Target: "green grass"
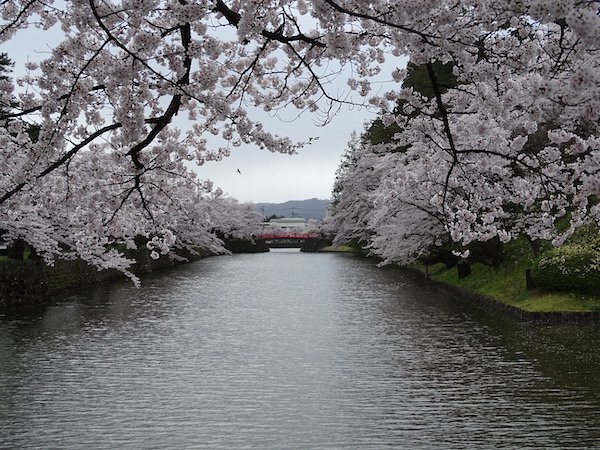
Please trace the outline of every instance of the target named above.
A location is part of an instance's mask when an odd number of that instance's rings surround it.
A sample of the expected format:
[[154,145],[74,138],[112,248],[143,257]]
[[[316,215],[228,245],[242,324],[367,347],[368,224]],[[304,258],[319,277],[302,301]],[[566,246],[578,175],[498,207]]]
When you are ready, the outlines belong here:
[[525,282],[525,270],[531,266],[533,255],[527,244],[524,240],[518,240],[505,245],[505,261],[497,267],[491,267],[476,263],[471,266],[472,271],[470,275],[462,279],[458,279],[457,268],[445,269],[444,264],[438,264],[429,268],[431,278],[457,286],[495,299],[507,304],[532,312],[565,312],[600,311],[600,296],[588,295],[568,292],[533,290],[527,290]]

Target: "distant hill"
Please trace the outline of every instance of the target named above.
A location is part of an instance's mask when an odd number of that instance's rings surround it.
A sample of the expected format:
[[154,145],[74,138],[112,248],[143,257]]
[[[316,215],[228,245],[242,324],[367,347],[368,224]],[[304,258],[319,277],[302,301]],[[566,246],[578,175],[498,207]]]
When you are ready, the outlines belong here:
[[326,215],[326,211],[331,201],[327,200],[312,198],[314,199],[302,200],[294,200],[283,203],[257,203],[256,205],[257,211],[267,217],[274,215],[285,217],[303,217],[307,219],[315,219],[322,220]]

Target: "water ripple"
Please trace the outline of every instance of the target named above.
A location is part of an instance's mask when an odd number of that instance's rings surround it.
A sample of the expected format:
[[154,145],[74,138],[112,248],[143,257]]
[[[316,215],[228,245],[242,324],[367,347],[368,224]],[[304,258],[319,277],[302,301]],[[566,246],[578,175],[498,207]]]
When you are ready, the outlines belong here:
[[30,316],[0,318],[0,448],[224,448],[510,448],[592,448],[600,445],[600,389],[598,379],[600,339],[595,328],[534,327],[477,311],[460,300],[401,271],[376,269],[369,261],[338,255],[311,255],[281,251],[268,254],[210,258],[149,279],[139,291],[125,283],[102,287],[83,295],[66,298]]

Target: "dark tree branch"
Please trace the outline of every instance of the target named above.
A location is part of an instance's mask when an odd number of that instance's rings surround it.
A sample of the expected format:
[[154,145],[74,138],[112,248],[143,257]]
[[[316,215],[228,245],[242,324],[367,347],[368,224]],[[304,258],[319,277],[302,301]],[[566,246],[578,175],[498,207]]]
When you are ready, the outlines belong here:
[[[43,105],[42,104],[26,109],[20,111],[15,113],[7,113],[0,116],[0,120],[7,120],[16,118],[31,114],[38,111],[42,109]],[[107,87],[103,84],[101,84],[91,88],[88,92],[92,92],[105,89]],[[71,94],[72,90],[71,88],[71,92],[62,95],[58,97],[59,101],[68,99]]]
[[452,133],[450,127],[448,115],[448,112],[443,102],[439,83],[432,64],[429,61],[426,65],[428,75],[430,79],[436,100],[436,103],[442,120],[446,137],[448,141],[453,160],[445,178],[443,196],[442,207],[444,212],[444,216],[446,215],[445,208],[449,185],[449,181],[452,173],[458,161],[457,157],[457,153]]
[[[308,43],[314,46],[324,48],[327,46],[317,39],[309,37],[300,32],[298,34],[291,36],[285,36],[280,26],[277,30],[273,31],[263,30],[260,34],[268,39],[283,43],[302,42]],[[239,13],[231,9],[221,0],[217,0],[214,11],[221,13],[230,24],[236,27],[238,27],[241,17]]]
[[[128,151],[127,155],[131,157],[134,164],[137,169],[142,169],[144,166],[139,157],[140,152],[154,141],[160,132],[170,123],[172,119],[178,112],[182,102],[182,94],[177,94],[173,96],[169,105],[161,117],[154,118],[152,122],[154,125],[146,137],[135,145]],[[183,63],[185,70],[184,74],[173,84],[178,88],[182,87],[189,84],[192,61],[188,51],[191,40],[191,28],[189,23],[179,26],[182,44],[185,51],[185,55]],[[110,41],[112,41],[120,48],[133,58],[141,63],[155,74],[156,72],[147,63],[139,58],[117,39],[107,27],[99,15],[95,4],[95,0],[90,0],[90,5],[94,16],[97,22],[107,36]],[[179,0],[181,4],[186,4],[186,0]],[[162,75],[158,75],[163,79]]]
[[[121,123],[115,123],[100,129],[93,133],[59,158],[52,163],[35,177],[36,179],[40,179],[49,174],[67,162],[78,152],[87,145],[106,132],[115,130],[123,126]],[[24,188],[29,182],[22,182],[0,197],[0,205],[2,204]]]
[[5,26],[0,30],[0,36],[13,27],[19,22],[21,18],[38,0],[30,0],[21,10],[18,14],[15,19]]
[[335,10],[349,16],[373,21],[373,22],[406,32],[411,34],[415,34],[422,38],[424,42],[431,45],[435,45],[432,41],[437,38],[433,35],[419,31],[401,24],[397,24],[381,18],[381,16],[374,16],[354,11],[349,10],[341,6],[333,0],[324,0],[326,4],[327,4]]

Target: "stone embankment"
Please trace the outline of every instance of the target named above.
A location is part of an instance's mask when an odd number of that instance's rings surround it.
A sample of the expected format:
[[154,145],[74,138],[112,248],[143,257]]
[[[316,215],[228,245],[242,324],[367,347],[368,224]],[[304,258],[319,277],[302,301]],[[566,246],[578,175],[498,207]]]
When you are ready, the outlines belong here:
[[[40,260],[5,260],[0,263],[0,308],[17,308],[38,305],[59,294],[109,280],[125,279],[123,274],[115,270],[99,270],[81,260],[70,261],[62,260],[57,260],[53,266],[47,266]],[[140,277],[161,268],[172,267],[182,262],[166,257],[162,257],[156,260],[150,259],[150,252],[143,247],[132,255],[137,261],[131,271]],[[199,259],[205,255],[187,255],[188,260]]]
[[495,298],[487,296],[459,286],[428,277],[425,273],[420,270],[410,267],[402,267],[403,270],[407,270],[420,277],[425,277],[430,282],[442,287],[445,290],[477,307],[489,311],[494,311],[499,312],[522,321],[529,321],[547,324],[600,324],[600,311],[529,311],[503,302]]
[[332,243],[332,239],[326,238],[311,238],[304,240],[301,246],[301,252],[321,252],[324,248],[331,247]]
[[[57,260],[52,267],[46,266],[40,259],[34,260],[8,260],[0,261],[0,309],[28,307],[44,303],[50,298],[95,284],[111,280],[126,279],[123,274],[115,270],[99,270],[80,260],[73,261]],[[172,259],[167,255],[155,260],[150,257],[150,251],[143,247],[127,255],[138,262],[130,270],[139,277],[163,268],[173,267],[186,261]],[[225,239],[225,248],[233,253],[250,253],[268,251],[268,247],[261,241],[251,241],[239,239]],[[197,255],[187,254],[183,255],[178,251],[188,262],[212,255],[210,253],[199,251]]]

